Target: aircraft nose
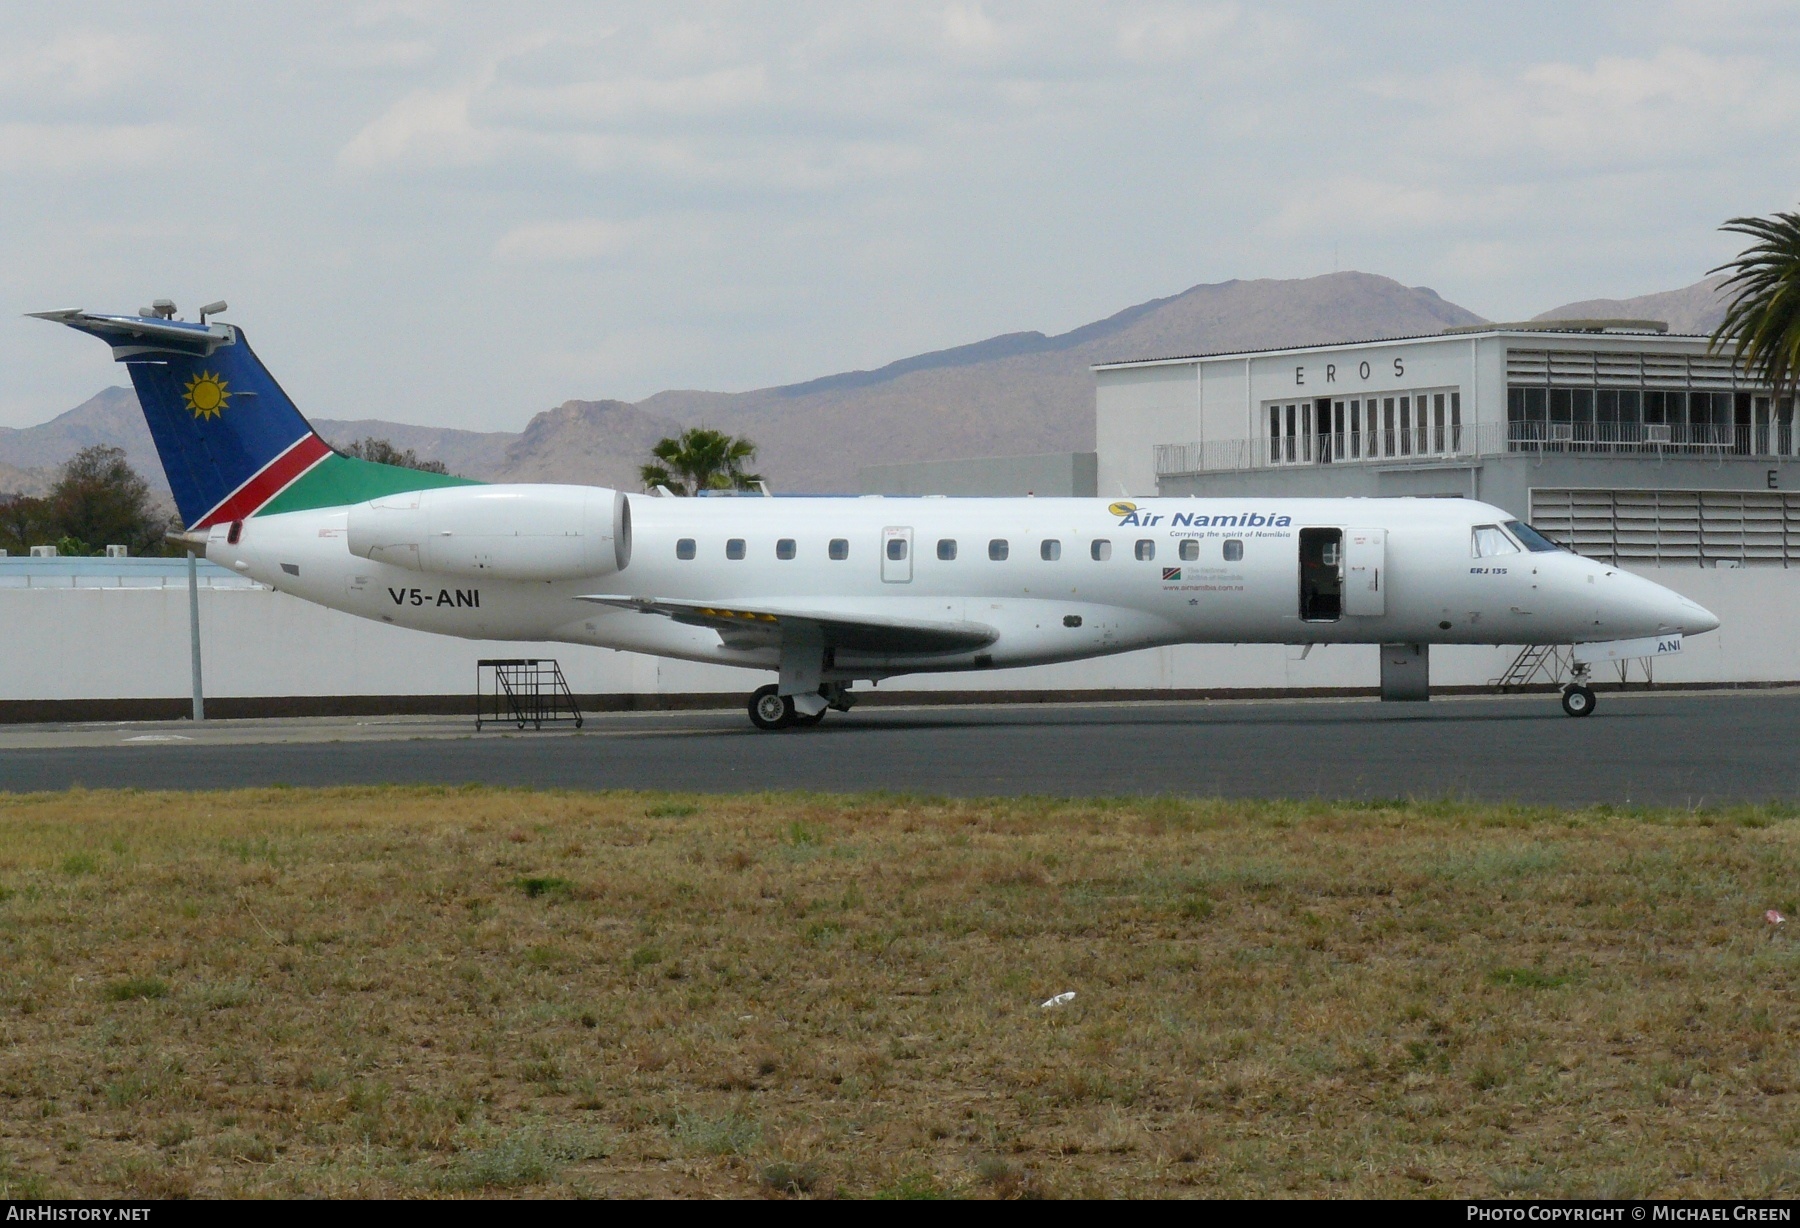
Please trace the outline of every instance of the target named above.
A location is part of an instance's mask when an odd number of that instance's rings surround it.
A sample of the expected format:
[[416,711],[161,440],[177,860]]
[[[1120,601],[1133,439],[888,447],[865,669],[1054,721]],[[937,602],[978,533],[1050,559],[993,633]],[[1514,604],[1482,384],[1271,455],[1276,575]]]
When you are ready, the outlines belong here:
[[1709,610],[1685,596],[1647,578],[1608,567],[1605,572],[1608,582],[1619,585],[1614,591],[1621,602],[1603,617],[1622,635],[1662,635],[1674,633],[1698,635],[1720,627],[1720,619]]
[[1684,635],[1694,635],[1712,631],[1720,626],[1720,619],[1708,609],[1684,597],[1677,596],[1678,609],[1675,613],[1676,622]]
[[1653,585],[1655,596],[1653,603],[1658,624],[1658,634],[1678,631],[1684,635],[1698,635],[1720,627],[1720,619],[1709,610],[1685,596],[1659,585]]

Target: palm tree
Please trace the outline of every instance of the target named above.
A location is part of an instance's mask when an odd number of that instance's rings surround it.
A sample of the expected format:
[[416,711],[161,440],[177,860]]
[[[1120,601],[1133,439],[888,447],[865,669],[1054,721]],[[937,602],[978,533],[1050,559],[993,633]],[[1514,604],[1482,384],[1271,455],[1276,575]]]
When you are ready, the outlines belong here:
[[1729,341],[1741,366],[1778,393],[1791,393],[1800,379],[1800,214],[1779,211],[1769,218],[1741,217],[1730,219],[1720,229],[1749,236],[1756,241],[1735,259],[1711,271],[1733,271],[1720,288],[1733,296],[1723,320],[1711,336],[1714,352]]
[[757,449],[751,441],[706,428],[690,428],[676,438],[664,438],[652,448],[652,455],[658,460],[640,467],[640,476],[647,489],[662,486],[679,495],[691,495],[705,489],[749,489],[762,480],[759,475],[745,472],[743,467],[754,459]]

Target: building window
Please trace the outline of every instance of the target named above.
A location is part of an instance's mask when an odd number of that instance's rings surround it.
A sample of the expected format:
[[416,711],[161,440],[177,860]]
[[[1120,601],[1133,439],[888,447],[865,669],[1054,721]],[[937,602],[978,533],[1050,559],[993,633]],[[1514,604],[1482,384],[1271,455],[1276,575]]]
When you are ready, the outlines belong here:
[[696,556],[696,543],[694,538],[682,538],[676,542],[676,555],[679,560],[693,560]]
[[776,548],[776,555],[779,560],[791,560],[796,557],[797,549],[795,539],[784,538],[777,541]]
[[1180,542],[1178,551],[1180,560],[1186,562],[1198,561],[1199,555],[1199,541],[1192,539],[1185,539]]
[[1109,539],[1095,539],[1091,544],[1090,552],[1093,560],[1103,562],[1110,559],[1112,552],[1112,544]]
[[1392,396],[1330,400],[1265,403],[1268,438],[1266,461],[1256,460],[1258,465],[1326,464],[1352,460],[1451,454],[1461,449],[1460,391],[1409,390]]
[[988,545],[988,557],[993,561],[1005,561],[1009,556],[1009,543],[1004,539],[991,539]]
[[953,539],[940,539],[937,543],[936,551],[938,559],[942,561],[953,561],[957,556],[957,542]]
[[849,544],[847,539],[838,538],[830,540],[828,547],[828,555],[831,560],[840,561],[847,559],[849,551]]
[[1243,541],[1235,539],[1228,539],[1223,544],[1223,556],[1226,561],[1231,562],[1240,561],[1243,557]]
[[1061,544],[1059,539],[1045,539],[1041,542],[1040,551],[1041,558],[1045,561],[1056,561],[1060,559],[1061,553]]
[[744,539],[734,538],[728,540],[726,544],[726,557],[730,560],[743,560],[746,556],[746,543]]
[[1149,539],[1139,539],[1135,544],[1135,558],[1139,561],[1153,561],[1156,553],[1154,541]]

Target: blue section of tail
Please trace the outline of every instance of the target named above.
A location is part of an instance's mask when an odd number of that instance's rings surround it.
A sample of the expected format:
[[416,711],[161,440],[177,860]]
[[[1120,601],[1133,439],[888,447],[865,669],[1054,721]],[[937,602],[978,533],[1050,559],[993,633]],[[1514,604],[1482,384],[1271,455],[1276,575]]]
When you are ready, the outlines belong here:
[[[184,522],[193,525],[312,429],[253,352],[240,330],[233,344],[219,346],[211,355],[160,354],[124,358]],[[209,401],[214,395],[222,398],[215,408]]]
[[170,320],[60,312],[42,315],[107,341],[128,370],[184,523],[194,525],[294,444],[312,434],[309,424],[253,352],[241,330],[226,324],[203,325]]

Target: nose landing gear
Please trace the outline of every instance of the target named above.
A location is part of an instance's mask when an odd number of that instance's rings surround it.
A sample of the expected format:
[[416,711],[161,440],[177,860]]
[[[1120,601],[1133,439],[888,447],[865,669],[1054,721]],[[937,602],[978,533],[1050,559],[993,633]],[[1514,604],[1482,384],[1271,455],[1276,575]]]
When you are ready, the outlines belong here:
[[1595,693],[1588,684],[1590,669],[1589,664],[1578,662],[1571,667],[1572,681],[1563,689],[1561,703],[1566,715],[1573,717],[1585,717],[1591,715],[1596,705]]

